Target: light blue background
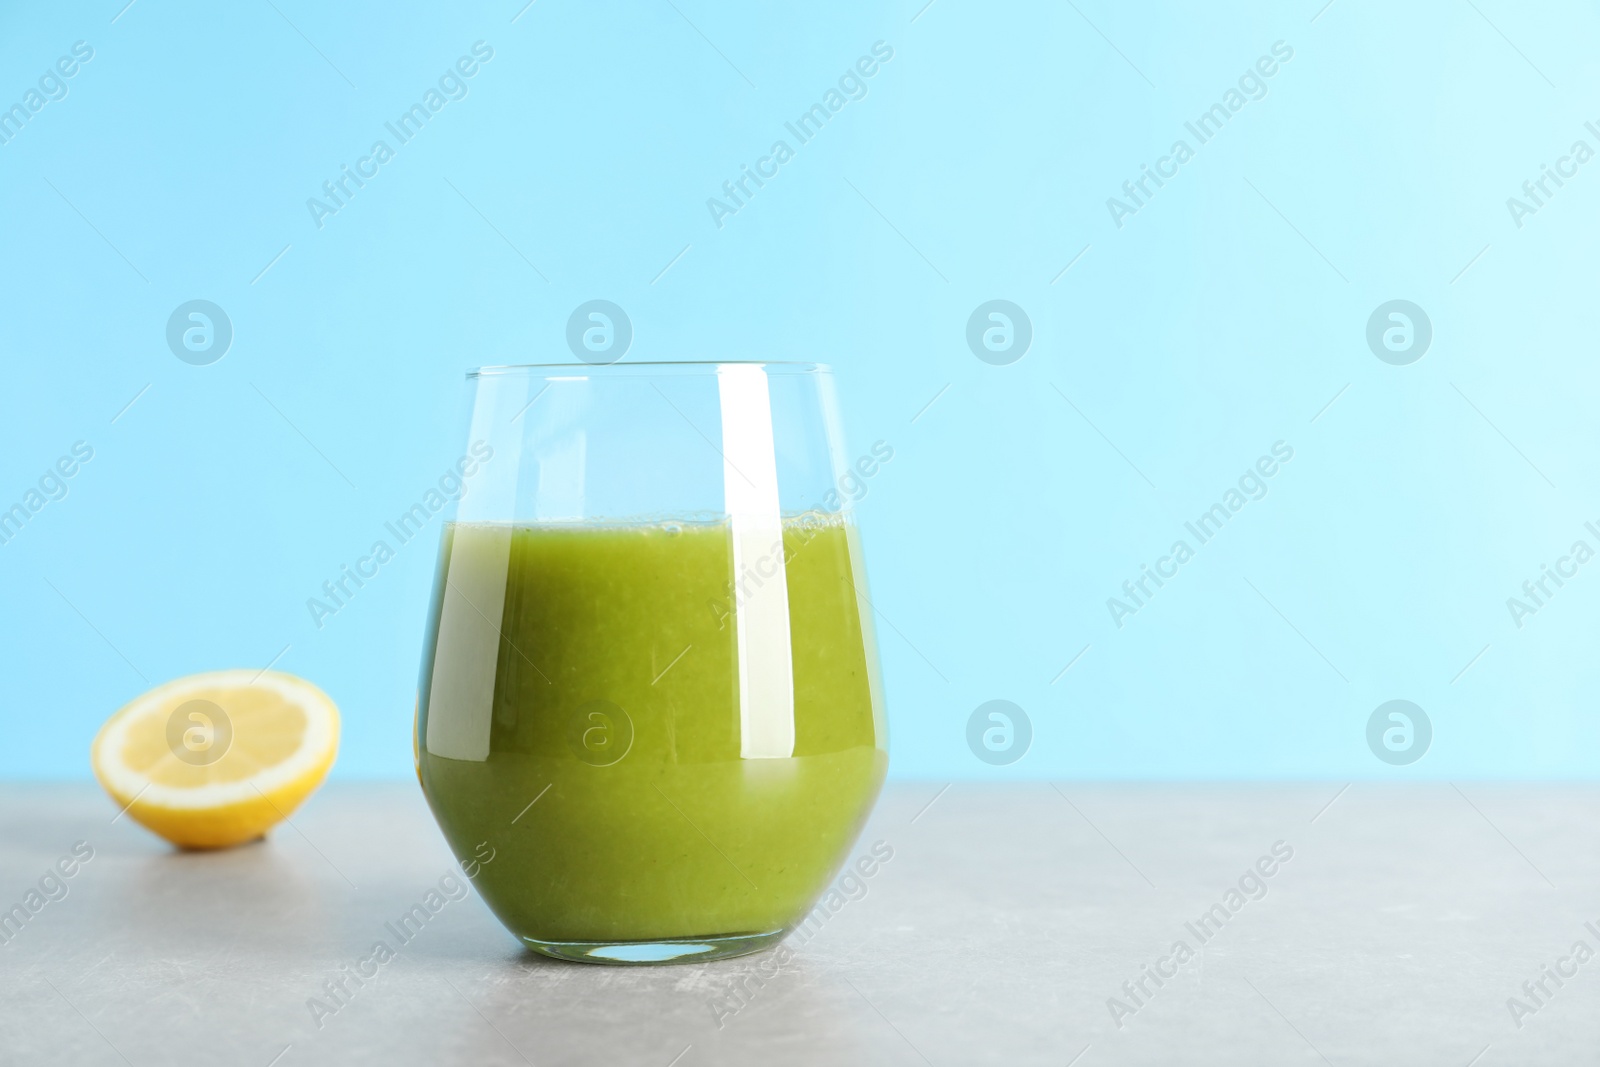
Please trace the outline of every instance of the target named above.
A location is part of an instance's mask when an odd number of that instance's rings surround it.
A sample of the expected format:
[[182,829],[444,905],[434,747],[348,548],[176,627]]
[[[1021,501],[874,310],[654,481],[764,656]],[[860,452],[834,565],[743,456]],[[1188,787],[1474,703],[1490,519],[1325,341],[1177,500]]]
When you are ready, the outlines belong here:
[[[882,438],[896,450],[861,506],[891,708],[895,775],[944,778],[1595,777],[1597,562],[1518,630],[1505,601],[1600,519],[1595,410],[1597,160],[1517,229],[1505,201],[1600,119],[1594,5],[1444,2],[1136,7],[1106,3],[726,5],[690,0],[584,5],[558,0],[409,7],[254,0],[229,5],[116,0],[84,5],[7,5],[0,15],[0,103],[10,104],[79,39],[96,55],[0,153],[0,506],[9,506],[78,439],[96,456],[0,553],[0,665],[5,677],[0,777],[82,777],[98,723],[146,686],[191,671],[277,663],[326,687],[344,709],[343,778],[407,776],[416,670],[433,555],[415,541],[320,632],[304,604],[459,454],[461,372],[478,363],[563,360],[567,314],[596,296],[625,306],[637,332],[630,358],[818,358],[836,365],[853,453]],[[853,101],[720,231],[704,204],[880,38],[896,53]],[[321,231],[304,204],[479,39],[495,58]],[[1280,439],[1295,457],[1144,609],[1117,629],[1105,602]],[[1172,142],[1280,39],[1294,58],[1121,230],[1105,202]],[[1431,715],[1435,740],[1421,763],[1389,768],[1365,747],[1366,717],[1390,698],[1412,699]],[[226,359],[205,368],[179,362],[163,339],[171,310],[194,297],[223,305],[237,333]],[[1033,720],[1033,747],[1019,763],[991,769],[966,748],[967,715],[991,698],[1015,701]],[[1032,349],[1009,367],[981,363],[964,342],[968,314],[992,298],[1015,300],[1033,320]],[[1395,297],[1425,308],[1435,337],[1420,363],[1390,367],[1365,346],[1367,316]]]

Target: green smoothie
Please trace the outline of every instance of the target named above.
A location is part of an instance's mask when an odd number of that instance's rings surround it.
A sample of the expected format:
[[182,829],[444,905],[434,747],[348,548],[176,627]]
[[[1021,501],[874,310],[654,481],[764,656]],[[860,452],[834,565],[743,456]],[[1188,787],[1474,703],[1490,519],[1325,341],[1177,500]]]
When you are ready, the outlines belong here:
[[[423,790],[450,844],[500,921],[534,948],[560,955],[589,955],[571,945],[744,938],[754,948],[778,938],[801,919],[845,858],[877,795],[888,763],[882,697],[868,609],[855,590],[861,574],[856,528],[834,516],[810,513],[782,520],[782,547],[735,564],[734,534],[728,521],[582,525],[448,524],[444,530],[419,692],[416,757]],[[760,597],[770,624],[775,581],[787,594],[788,670],[792,672],[792,747],[750,758],[749,708],[742,728],[740,667],[754,673],[747,634]]]

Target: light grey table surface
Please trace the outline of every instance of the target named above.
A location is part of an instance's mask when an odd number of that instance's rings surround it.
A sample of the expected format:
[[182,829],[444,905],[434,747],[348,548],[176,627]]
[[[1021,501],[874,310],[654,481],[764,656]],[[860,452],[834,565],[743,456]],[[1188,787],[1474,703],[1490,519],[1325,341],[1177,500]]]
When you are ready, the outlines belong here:
[[[525,954],[474,895],[446,905],[335,1013],[315,1022],[307,1001],[358,959],[451,868],[452,860],[414,784],[327,786],[264,843],[215,854],[179,854],[132,823],[92,786],[0,786],[0,908],[11,908],[80,840],[94,853],[0,950],[0,1062],[7,1065],[596,1064],[693,1067],[708,1064],[1440,1064],[1593,1064],[1600,1060],[1600,961],[1568,957],[1578,940],[1599,952],[1600,852],[1600,789],[1459,784],[1242,786],[956,785],[892,784],[853,854],[882,840],[894,853],[780,969],[760,958],[634,969],[561,963]],[[1121,990],[1182,940],[1195,954],[1158,987],[1147,977],[1137,1003]],[[1227,898],[1244,873],[1278,843],[1293,856],[1248,889],[1260,899]],[[1189,926],[1213,905],[1243,901],[1204,945]],[[1558,964],[1569,976],[1534,1003],[1521,988]],[[1514,1020],[1506,1001],[1514,995],[1538,1010]],[[1110,997],[1133,1009],[1114,1021]]]

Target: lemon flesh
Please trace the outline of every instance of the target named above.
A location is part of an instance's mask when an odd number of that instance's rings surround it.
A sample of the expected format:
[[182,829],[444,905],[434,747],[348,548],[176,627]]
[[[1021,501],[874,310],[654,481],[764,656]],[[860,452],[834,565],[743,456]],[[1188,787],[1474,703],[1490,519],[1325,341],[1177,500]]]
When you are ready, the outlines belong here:
[[99,782],[130,817],[173,843],[188,848],[221,848],[257,838],[286,817],[320,784],[336,757],[340,725],[337,707],[325,693],[307,681],[284,673],[235,670],[188,676],[154,688],[117,711],[102,728],[91,747],[91,763]]

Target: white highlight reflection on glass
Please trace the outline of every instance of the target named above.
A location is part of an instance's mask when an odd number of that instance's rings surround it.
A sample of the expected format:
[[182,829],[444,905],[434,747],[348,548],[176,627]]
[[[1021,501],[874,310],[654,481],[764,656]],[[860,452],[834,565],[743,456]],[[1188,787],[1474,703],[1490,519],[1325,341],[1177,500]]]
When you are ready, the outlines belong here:
[[742,757],[748,759],[787,758],[793,756],[795,739],[793,676],[789,611],[770,397],[765,369],[758,365],[723,364],[717,368],[723,440],[725,509],[730,517],[735,585],[735,613]]
[[[430,753],[452,759],[482,761],[489,755],[494,679],[496,674],[512,528],[480,525],[472,532],[493,550],[453,554],[446,575],[448,583],[441,607],[440,640],[435,650],[425,744]],[[470,488],[463,491],[456,521],[460,524],[481,524],[514,512],[523,458],[518,449],[502,447],[483,463]],[[476,392],[469,435],[471,441],[502,441],[498,428],[516,415],[509,390],[491,389]],[[525,409],[527,401],[518,399],[516,405]]]
[[589,475],[587,431],[582,427],[588,401],[583,391],[575,389],[549,388],[538,402],[544,406],[529,438],[529,444],[539,452],[535,498],[535,513],[540,521],[578,522],[587,516],[586,488]]
[[425,747],[434,755],[452,759],[482,761],[489,756],[493,701],[512,529],[509,525],[484,526],[473,532],[481,541],[475,552],[452,553],[446,576],[448,582],[443,599],[434,661]]

